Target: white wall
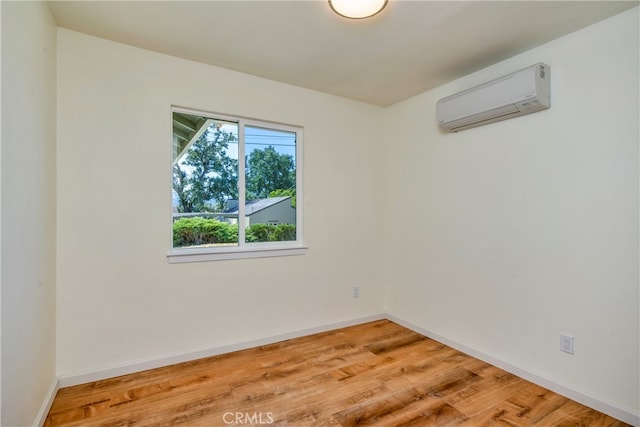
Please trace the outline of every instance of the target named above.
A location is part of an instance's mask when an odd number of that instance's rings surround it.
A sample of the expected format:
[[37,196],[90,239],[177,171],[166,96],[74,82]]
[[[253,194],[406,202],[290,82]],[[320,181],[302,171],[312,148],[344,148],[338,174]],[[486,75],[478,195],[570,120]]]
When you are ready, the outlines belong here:
[[[397,105],[387,109],[386,157],[389,161],[387,179],[387,311],[417,326],[583,394],[638,415],[639,353],[638,201],[639,85],[638,7]],[[540,61],[551,65],[552,105],[550,110],[453,134],[444,134],[435,125],[435,104],[438,99]],[[575,355],[559,352],[559,333],[575,335]]]
[[[57,374],[67,376],[271,336],[376,314],[386,308],[392,315],[482,353],[632,413],[638,413],[638,137],[638,12],[637,8],[384,110],[376,107],[130,47],[58,29],[57,274]],[[307,256],[171,265],[165,260],[170,241],[170,108],[171,104],[305,126],[305,239],[310,248]],[[454,134],[442,134],[434,124],[436,99],[539,61],[547,62],[552,68],[552,110]],[[559,333],[576,335],[576,354],[571,356],[558,351]],[[351,286],[361,285],[361,298],[351,299]],[[381,142],[379,132],[386,119],[387,139]]]
[[[196,351],[359,318],[382,312],[381,269],[381,209],[378,147],[384,109],[135,48],[65,30],[58,29],[58,277],[58,374],[63,376]],[[300,125],[304,128],[304,238],[310,249],[304,256],[170,265],[165,258],[170,246],[171,209],[171,105]],[[360,299],[351,298],[352,285],[361,285]]]
[[56,27],[45,2],[12,2],[2,1],[2,164],[1,168],[2,196],[2,273],[1,277],[2,293],[2,418],[0,424],[8,426],[20,426],[32,424],[55,379],[55,144],[56,121],[55,102],[56,78]]

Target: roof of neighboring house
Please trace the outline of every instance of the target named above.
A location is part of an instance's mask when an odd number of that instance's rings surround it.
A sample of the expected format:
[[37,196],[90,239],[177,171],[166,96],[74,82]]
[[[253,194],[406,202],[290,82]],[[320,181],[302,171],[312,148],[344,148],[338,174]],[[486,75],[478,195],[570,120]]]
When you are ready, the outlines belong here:
[[[245,207],[245,215],[249,216],[270,207],[282,202],[286,200],[290,200],[292,196],[284,196],[282,197],[273,197],[255,200],[251,200],[246,202]],[[227,201],[228,208],[222,213],[233,214],[238,214],[238,201],[234,199],[231,199]]]

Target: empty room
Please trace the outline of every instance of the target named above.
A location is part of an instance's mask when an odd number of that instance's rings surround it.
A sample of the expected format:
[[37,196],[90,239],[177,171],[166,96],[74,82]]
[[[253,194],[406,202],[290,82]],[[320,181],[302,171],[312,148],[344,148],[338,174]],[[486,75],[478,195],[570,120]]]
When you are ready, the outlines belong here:
[[370,11],[363,0],[219,1],[1,1],[0,267],[1,271],[0,424],[5,427],[118,425],[439,426],[640,426],[640,175],[640,6],[638,1],[460,1],[374,0]]

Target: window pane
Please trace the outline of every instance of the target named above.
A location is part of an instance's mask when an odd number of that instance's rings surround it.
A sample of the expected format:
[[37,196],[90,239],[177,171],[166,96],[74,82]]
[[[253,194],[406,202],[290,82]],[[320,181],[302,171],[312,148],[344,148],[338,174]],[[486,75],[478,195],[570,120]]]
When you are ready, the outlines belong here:
[[238,246],[238,124],[209,117],[173,112],[173,248],[234,246]]
[[245,126],[245,192],[246,196],[245,215],[245,239],[247,243],[296,240],[296,132],[285,131],[249,126]]

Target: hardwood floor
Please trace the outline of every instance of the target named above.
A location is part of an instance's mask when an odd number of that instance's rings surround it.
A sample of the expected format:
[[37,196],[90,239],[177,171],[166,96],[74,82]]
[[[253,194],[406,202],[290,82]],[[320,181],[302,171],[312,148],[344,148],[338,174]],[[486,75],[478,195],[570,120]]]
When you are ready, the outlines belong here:
[[256,348],[58,390],[44,426],[146,426],[175,425],[198,426],[254,425],[295,426],[492,426],[627,426],[621,422],[386,320],[383,320]]

